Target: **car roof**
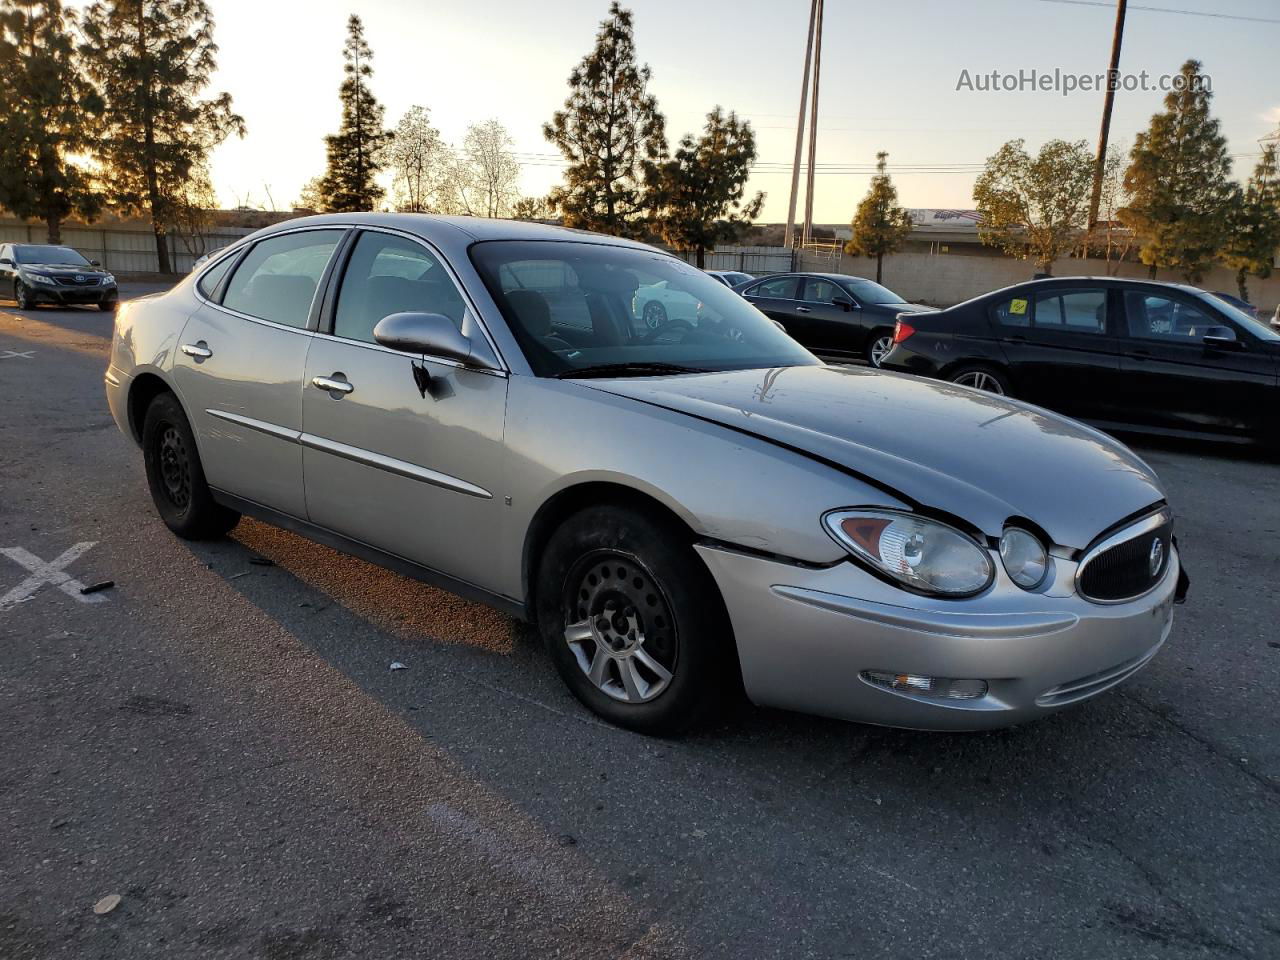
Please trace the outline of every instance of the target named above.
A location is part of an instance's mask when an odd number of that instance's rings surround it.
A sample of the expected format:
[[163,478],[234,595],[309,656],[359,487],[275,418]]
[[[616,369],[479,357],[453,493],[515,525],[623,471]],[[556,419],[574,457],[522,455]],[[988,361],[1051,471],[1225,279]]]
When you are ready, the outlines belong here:
[[598,233],[531,221],[519,221],[490,218],[409,213],[387,213],[368,212],[324,214],[286,220],[258,232],[255,237],[304,227],[341,226],[378,226],[392,228],[415,234],[429,240],[465,240],[473,242],[491,240],[553,240],[602,243],[653,251],[657,248],[634,241]]

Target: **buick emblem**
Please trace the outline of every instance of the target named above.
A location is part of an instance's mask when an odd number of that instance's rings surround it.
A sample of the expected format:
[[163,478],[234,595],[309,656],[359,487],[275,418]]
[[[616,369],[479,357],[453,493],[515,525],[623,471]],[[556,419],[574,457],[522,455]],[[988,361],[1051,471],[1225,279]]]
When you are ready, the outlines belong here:
[[1164,545],[1162,540],[1156,539],[1152,544],[1149,556],[1149,573],[1152,578],[1156,577],[1162,568],[1164,557]]

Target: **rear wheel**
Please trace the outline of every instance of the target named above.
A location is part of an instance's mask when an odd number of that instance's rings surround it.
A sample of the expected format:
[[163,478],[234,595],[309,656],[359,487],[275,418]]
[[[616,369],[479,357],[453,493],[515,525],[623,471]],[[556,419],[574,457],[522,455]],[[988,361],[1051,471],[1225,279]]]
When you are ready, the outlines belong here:
[[645,323],[651,330],[655,330],[666,324],[668,319],[667,311],[662,303],[655,301],[650,301],[644,305],[642,316]]
[[207,485],[191,427],[176,397],[166,392],[157,396],[147,409],[143,429],[143,445],[146,474],[155,506],[168,528],[183,539],[202,540],[223,536],[238,523],[240,515],[216,503]]
[[675,735],[714,715],[737,668],[731,633],[715,583],[678,525],[628,507],[600,506],[585,509],[565,522],[548,541],[536,581],[537,622],[558,671],[575,696],[591,710],[613,723],[648,734]]
[[880,367],[884,358],[893,347],[893,329],[882,328],[873,331],[869,337],[866,358],[873,367]]
[[1010,385],[1005,375],[991,367],[976,365],[970,365],[957,368],[949,375],[950,382],[1003,396],[1010,396]]

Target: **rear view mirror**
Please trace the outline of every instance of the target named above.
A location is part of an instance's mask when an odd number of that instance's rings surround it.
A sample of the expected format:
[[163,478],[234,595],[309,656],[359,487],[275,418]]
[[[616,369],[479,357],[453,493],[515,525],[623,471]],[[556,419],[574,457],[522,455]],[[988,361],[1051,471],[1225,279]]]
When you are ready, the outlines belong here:
[[441,314],[410,312],[391,314],[378,322],[373,331],[374,341],[386,347],[408,353],[427,355],[456,361],[465,364],[472,361],[472,343],[458,328],[452,320]]

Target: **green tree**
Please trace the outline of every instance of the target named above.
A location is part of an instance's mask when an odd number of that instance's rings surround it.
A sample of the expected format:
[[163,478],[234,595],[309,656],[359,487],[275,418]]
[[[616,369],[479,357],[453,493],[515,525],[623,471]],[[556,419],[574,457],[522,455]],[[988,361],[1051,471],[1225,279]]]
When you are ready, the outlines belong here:
[[1148,130],[1137,134],[1124,184],[1131,196],[1130,203],[1118,213],[1122,222],[1137,234],[1141,260],[1149,266],[1152,279],[1160,267],[1176,269],[1190,282],[1198,282],[1225,244],[1235,185],[1230,178],[1231,161],[1217,120],[1210,116],[1211,91],[1198,61],[1188,60],[1182,67],[1177,89],[1165,96],[1165,111],[1152,116]]
[[975,183],[974,199],[980,215],[979,236],[983,243],[1001,248],[1012,255],[1035,260],[1037,271],[1051,273],[1053,261],[1068,253],[1086,226],[1094,161],[1085,141],[1049,140],[1034,158],[1026,152],[1022,138],[1010,141],[986,161],[986,167]]
[[569,75],[570,94],[564,105],[543,128],[544,136],[558,147],[568,162],[563,186],[552,189],[547,201],[562,214],[565,225],[623,236],[638,236],[646,232],[657,162],[666,152],[665,121],[647,87],[651,77],[650,68],[636,64],[632,14],[614,1],[598,32],[594,48]]
[[1228,236],[1220,257],[1225,266],[1235,271],[1238,290],[1242,299],[1248,300],[1247,276],[1252,275],[1264,279],[1272,274],[1276,252],[1280,247],[1280,176],[1277,169],[1277,144],[1271,143],[1264,148],[1263,154],[1244,190],[1237,195],[1229,222]]
[[725,114],[718,105],[708,116],[703,133],[696,140],[691,134],[683,137],[673,156],[659,165],[656,178],[657,226],[664,241],[679,250],[694,251],[699,269],[705,265],[705,253],[719,243],[733,240],[758,215],[765,196],[760,192],[744,204],[745,187],[756,156],[755,138],[749,123],[732,112]]
[[884,256],[895,252],[903,246],[914,226],[912,219],[907,210],[898,205],[898,194],[887,171],[887,152],[877,152],[877,172],[872,178],[868,192],[857,208],[851,224],[852,234],[844,249],[846,253],[876,258],[876,282],[882,281],[882,261]]
[[198,99],[216,66],[217,45],[213,42],[213,19],[205,0],[114,0],[94,3],[84,12],[82,57],[106,104],[96,151],[109,202],[124,211],[150,216],[161,273],[172,272],[166,234],[175,225],[175,198],[194,171],[205,167],[210,150],[232,133],[244,136],[244,120],[232,111],[230,94],[220,93],[210,99]]
[[403,116],[395,128],[393,136],[384,149],[383,160],[392,173],[395,208],[403,212],[429,212],[434,208],[437,193],[448,172],[451,161],[451,152],[441,138],[439,130],[431,125],[429,111],[421,106],[413,105]]
[[375,182],[375,177],[382,168],[386,145],[393,135],[384,129],[384,110],[369,90],[368,83],[372,75],[372,52],[365,39],[363,24],[357,15],[352,14],[348,21],[348,35],[343,51],[345,77],[340,89],[342,120],[339,133],[326,137],[327,167],[320,185],[322,207],[327,212],[364,211],[373,209],[384,196],[385,190]]
[[60,0],[0,0],[0,205],[21,218],[39,219],[46,223],[48,243],[61,243],[61,221],[74,214],[92,220],[103,204],[89,172],[71,158],[84,151],[102,103],[83,74],[72,35],[74,16],[61,8]]

